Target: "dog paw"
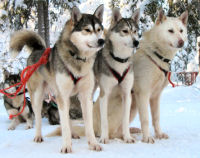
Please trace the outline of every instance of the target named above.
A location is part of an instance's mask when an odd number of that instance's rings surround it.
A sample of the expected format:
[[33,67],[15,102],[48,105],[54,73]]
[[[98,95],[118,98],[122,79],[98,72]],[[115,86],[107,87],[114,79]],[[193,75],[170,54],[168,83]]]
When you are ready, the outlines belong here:
[[88,143],[89,145],[89,149],[91,150],[98,151],[102,151],[102,148],[99,144],[95,143]]
[[12,127],[8,127],[8,130],[15,130],[16,127],[10,126]]
[[72,153],[72,147],[70,146],[66,146],[68,147],[62,147],[61,152],[61,153],[65,154],[66,153]]
[[143,136],[142,142],[147,143],[154,144],[155,142],[154,138],[152,137],[146,137],[144,138]]
[[109,142],[109,138],[100,138],[99,142],[103,144],[108,144]]
[[123,139],[125,143],[136,143],[136,139],[132,137],[124,137]]
[[141,129],[135,127],[131,127],[130,129],[130,133],[141,133]]
[[159,133],[161,134],[156,134],[156,138],[159,139],[168,139],[170,137],[168,135],[164,133]]
[[25,130],[27,130],[33,128],[33,125],[26,125]]
[[34,142],[39,143],[43,142],[44,141],[42,137],[43,136],[37,136],[34,138]]
[[73,139],[80,139],[80,136],[77,134],[73,133],[72,136]]

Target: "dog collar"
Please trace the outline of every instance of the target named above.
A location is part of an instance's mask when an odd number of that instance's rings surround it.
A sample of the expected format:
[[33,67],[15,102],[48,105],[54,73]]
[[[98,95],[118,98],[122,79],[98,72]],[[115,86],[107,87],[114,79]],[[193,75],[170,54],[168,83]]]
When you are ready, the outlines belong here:
[[123,59],[120,58],[115,56],[113,53],[113,52],[110,51],[110,54],[113,59],[121,63],[124,63],[128,61],[130,57]]
[[166,58],[165,58],[159,54],[155,51],[154,52],[154,53],[158,58],[164,62],[168,63],[169,65],[171,62],[171,60]]
[[86,58],[82,58],[78,56],[76,56],[78,55],[70,50],[69,51],[70,55],[76,59],[76,60],[80,60],[81,61],[86,62]]

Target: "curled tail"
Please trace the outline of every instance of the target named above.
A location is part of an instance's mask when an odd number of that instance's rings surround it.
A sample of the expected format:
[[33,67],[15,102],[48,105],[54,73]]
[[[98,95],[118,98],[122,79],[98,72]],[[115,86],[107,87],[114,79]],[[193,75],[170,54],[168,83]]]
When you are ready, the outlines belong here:
[[22,49],[25,45],[29,48],[33,50],[33,51],[36,50],[41,50],[46,48],[46,46],[45,42],[42,38],[41,36],[36,33],[32,31],[26,30],[21,30],[16,32],[11,36],[10,45],[10,50],[14,53],[16,53],[13,55],[17,55]]

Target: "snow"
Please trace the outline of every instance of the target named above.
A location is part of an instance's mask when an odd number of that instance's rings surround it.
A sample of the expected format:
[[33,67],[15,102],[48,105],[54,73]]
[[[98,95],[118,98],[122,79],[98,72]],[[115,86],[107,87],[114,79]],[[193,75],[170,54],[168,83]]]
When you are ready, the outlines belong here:
[[[20,124],[15,131],[8,131],[7,128],[10,122],[7,115],[2,102],[0,104],[0,126],[0,153],[2,158],[9,158],[13,157],[18,158],[24,157],[29,158],[42,158],[47,157],[60,158],[64,157],[75,158],[92,158],[90,157],[100,158],[104,157],[109,158],[124,158],[122,157],[131,158],[146,158],[147,156],[150,158],[167,158],[171,157],[182,158],[196,158],[200,157],[200,152],[199,148],[200,144],[200,122],[199,124],[200,116],[200,91],[195,86],[189,87],[182,87],[172,88],[169,85],[164,91],[161,100],[161,128],[171,137],[167,140],[156,140],[156,144],[146,144],[141,142],[141,134],[135,135],[138,141],[134,144],[126,144],[117,139],[111,141],[110,144],[102,145],[104,150],[100,152],[90,151],[88,148],[86,137],[83,137],[79,140],[73,140],[73,153],[69,154],[63,154],[59,153],[61,145],[61,137],[44,138],[44,142],[40,144],[34,143],[33,140],[35,129],[25,130],[25,124]],[[43,134],[45,135],[55,129],[58,126],[53,126],[49,125],[47,120],[43,118],[43,127],[42,125]],[[136,121],[135,119],[131,126],[140,127],[140,123],[137,115]],[[150,130],[153,135],[153,129],[150,124]]]

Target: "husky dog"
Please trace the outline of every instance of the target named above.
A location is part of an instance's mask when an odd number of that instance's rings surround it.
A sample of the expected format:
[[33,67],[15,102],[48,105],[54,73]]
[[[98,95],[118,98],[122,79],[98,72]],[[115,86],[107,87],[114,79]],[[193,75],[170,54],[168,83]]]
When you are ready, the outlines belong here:
[[[143,34],[143,39],[140,43],[140,48],[136,52],[133,57],[134,81],[133,91],[132,96],[132,101],[130,117],[130,122],[133,120],[138,110],[140,118],[143,137],[142,141],[148,143],[153,143],[155,142],[154,138],[150,136],[149,129],[149,122],[148,109],[149,103],[151,108],[152,122],[154,127],[155,133],[155,137],[159,139],[167,139],[168,135],[162,132],[160,125],[160,97],[163,90],[168,84],[168,80],[167,76],[169,71],[170,62],[174,57],[177,51],[184,46],[184,44],[187,39],[187,27],[188,11],[184,12],[181,16],[176,18],[170,17],[166,17],[161,9],[158,14],[158,16],[155,24],[151,30]],[[120,106],[122,101],[119,92],[117,91],[113,92],[111,98],[109,101],[109,106]]]
[[[34,140],[36,142],[42,142],[43,140],[41,130],[41,114],[42,104],[45,93],[52,91],[55,95],[58,106],[62,131],[62,144],[61,153],[68,153],[72,152],[72,146],[71,135],[72,137],[70,126],[69,116],[70,96],[77,94],[80,101],[83,113],[83,117],[85,122],[85,129],[88,140],[88,144],[90,149],[98,151],[102,150],[96,139],[94,134],[92,113],[93,109],[92,98],[92,94],[94,87],[94,75],[92,70],[97,52],[104,46],[103,31],[102,23],[104,6],[102,5],[98,7],[93,15],[89,14],[82,14],[77,7],[72,8],[71,19],[67,21],[63,30],[57,42],[51,50],[47,65],[41,65],[37,71],[32,75],[27,84],[36,121],[36,134]],[[45,43],[39,35],[31,31],[19,31],[14,34],[11,39],[10,46],[11,50],[18,52],[26,45],[30,48],[32,48],[32,52],[28,59],[28,65],[32,65],[38,61],[42,55],[45,49]]]
[[[102,51],[102,52],[98,54],[96,61],[95,60],[94,70],[98,85],[100,86],[100,107],[101,129],[101,133],[100,142],[104,143],[108,143],[109,139],[108,110],[108,101],[109,97],[112,92],[114,87],[120,87],[121,94],[123,107],[122,111],[123,115],[121,122],[122,122],[122,128],[123,138],[126,143],[130,143],[135,142],[135,139],[131,137],[129,129],[129,122],[131,102],[131,91],[133,84],[134,79],[132,63],[132,58],[135,48],[139,45],[138,36],[138,23],[139,19],[140,11],[139,9],[135,11],[131,18],[122,18],[119,9],[115,8],[113,11],[111,25],[107,33],[105,46]],[[109,122],[111,124],[113,122]]]
[[[142,141],[148,143],[154,143],[154,139],[150,136],[149,129],[149,125],[148,106],[150,102],[152,121],[154,127],[155,133],[156,138],[161,139],[167,139],[168,135],[162,132],[160,125],[160,99],[161,93],[168,83],[168,78],[167,78],[171,61],[174,57],[177,51],[184,46],[184,44],[187,39],[187,29],[188,11],[184,12],[180,17],[176,18],[170,17],[166,17],[162,9],[158,12],[158,16],[154,26],[151,30],[145,33],[142,40],[141,45],[134,56],[133,61],[133,67],[135,76],[134,89],[134,96],[136,104],[133,102],[132,106],[136,106],[139,111],[140,118],[143,137]],[[136,109],[135,107],[131,109]]]
[[[42,113],[44,116],[44,117],[48,118],[49,124],[51,125],[55,125],[60,124],[60,119],[57,105],[55,101],[55,99],[51,100],[44,100],[43,102],[43,106]],[[82,113],[79,100],[78,99],[77,95],[76,95],[70,98],[70,108],[69,112],[70,118],[71,120],[80,119],[82,120]]]
[[[31,104],[28,98],[26,98],[26,106],[22,114],[19,116],[12,118],[12,120],[8,128],[8,130],[13,130],[22,122],[26,122],[26,128],[24,129],[28,129],[33,128],[33,122],[34,116],[33,111],[31,107]],[[17,98],[12,99],[8,98],[5,94],[3,97],[4,101],[4,105],[9,115],[15,115],[21,111],[24,103],[24,99],[23,90],[21,92],[20,91],[16,97]],[[6,70],[4,70],[4,81],[1,87],[4,89],[9,87],[19,82],[20,82],[20,75],[18,74],[11,74]],[[16,87],[13,87],[5,92],[9,93],[13,93],[16,91]]]

